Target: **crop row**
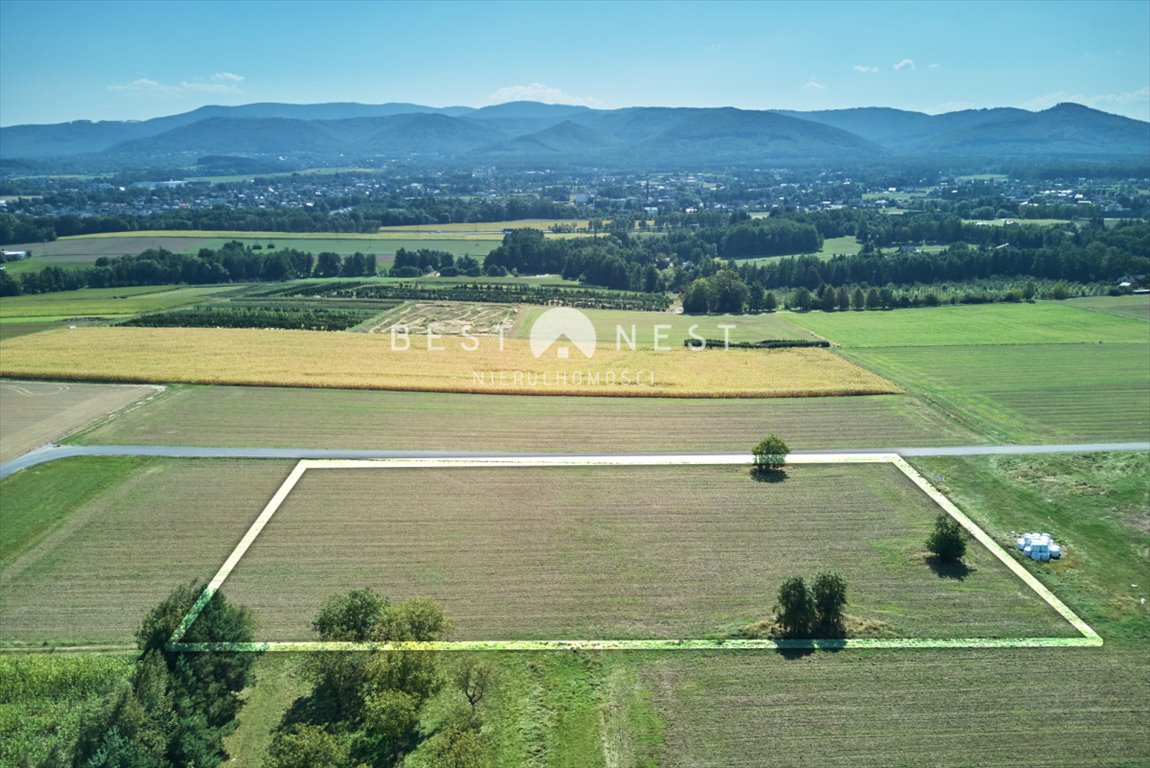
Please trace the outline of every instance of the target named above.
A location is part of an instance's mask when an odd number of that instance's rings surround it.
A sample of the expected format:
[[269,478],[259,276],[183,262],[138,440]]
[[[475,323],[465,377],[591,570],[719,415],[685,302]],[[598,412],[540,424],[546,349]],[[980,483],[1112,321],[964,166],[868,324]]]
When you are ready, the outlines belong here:
[[201,306],[140,316],[124,322],[120,325],[144,327],[226,328],[271,328],[297,330],[339,331],[348,329],[371,317],[376,311],[282,306],[226,306]]

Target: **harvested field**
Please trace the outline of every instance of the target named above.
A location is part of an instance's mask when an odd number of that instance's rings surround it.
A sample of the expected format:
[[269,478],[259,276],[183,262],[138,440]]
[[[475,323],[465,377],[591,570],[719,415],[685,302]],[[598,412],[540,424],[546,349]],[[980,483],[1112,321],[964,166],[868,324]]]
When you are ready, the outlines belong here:
[[390,334],[393,327],[405,327],[411,335],[425,335],[429,332],[444,335],[460,335],[465,332],[473,336],[511,335],[520,313],[520,307],[508,304],[448,302],[415,302],[406,303],[383,317],[370,329],[371,333]]
[[[996,441],[1029,443],[1052,442],[1099,442],[1113,440],[1150,440],[1150,360],[1145,343],[1109,344],[1055,344],[930,347],[893,347],[846,351],[842,354],[914,392],[926,395],[961,420]],[[1089,318],[1091,313],[1067,310]]]
[[[1150,669],[1141,650],[1108,648],[1075,651],[1046,650],[871,652],[810,655],[806,657],[681,655],[657,660],[640,673],[666,719],[661,765],[716,768],[858,766],[1017,766],[1022,743],[1039,744],[1063,766],[1143,766],[1150,754],[1148,734]],[[1029,670],[1041,670],[1042,677],[1056,681],[1057,692],[1044,695],[1017,682]]]
[[442,602],[456,623],[455,639],[567,639],[700,638],[735,631],[770,614],[778,585],[788,576],[835,568],[850,583],[850,613],[876,625],[882,635],[904,637],[986,637],[1073,636],[1076,631],[985,550],[973,544],[963,574],[937,573],[921,556],[938,508],[891,465],[789,467],[782,482],[757,482],[744,467],[583,467],[577,468],[317,469],[307,472],[223,585],[228,597],[255,610],[264,628],[260,639],[310,640],[309,623],[327,596],[367,585],[395,599],[427,594]]
[[48,443],[58,440],[96,420],[156,392],[157,387],[15,381],[5,380],[0,383],[0,461],[7,461]]
[[768,433],[780,433],[794,449],[900,447],[981,442],[976,435],[908,395],[884,395],[855,398],[692,399],[495,396],[431,393],[200,386],[169,388],[163,396],[82,434],[75,442],[90,444],[152,444],[478,451],[551,452],[746,451]]
[[513,394],[691,397],[777,397],[893,393],[897,387],[823,349],[692,351],[678,346],[663,353],[652,349],[599,350],[593,359],[552,359],[553,351],[536,359],[527,341],[508,339],[503,350],[494,339],[468,353],[459,340],[441,340],[442,351],[429,349],[430,339],[413,337],[411,350],[392,350],[391,338],[376,335],[245,329],[163,329],[116,327],[42,333],[3,341],[0,376],[100,381],[168,382],[361,388]]
[[[282,462],[143,460],[127,463],[112,458],[106,465],[119,475],[92,499],[60,497],[67,511],[57,525],[0,569],[0,641],[32,644],[130,643],[142,617],[177,585],[196,578],[209,579],[290,469]],[[4,480],[5,504],[26,505],[31,502],[20,494],[36,490],[15,488],[20,474]],[[50,468],[55,471],[68,473],[71,459]]]

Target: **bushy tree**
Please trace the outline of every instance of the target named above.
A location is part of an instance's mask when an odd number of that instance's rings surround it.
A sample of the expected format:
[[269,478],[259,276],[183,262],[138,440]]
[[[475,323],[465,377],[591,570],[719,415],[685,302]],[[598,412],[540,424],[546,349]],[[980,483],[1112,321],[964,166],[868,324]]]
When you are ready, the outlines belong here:
[[784,466],[786,456],[790,451],[784,440],[776,434],[771,434],[756,445],[753,450],[754,470],[758,472],[766,472],[778,470]]
[[966,534],[959,522],[944,512],[940,512],[936,519],[934,529],[927,540],[927,548],[942,561],[953,562],[961,560],[965,556],[967,543]]
[[802,637],[809,636],[816,617],[815,603],[811,592],[800,575],[786,579],[780,587],[776,609],[776,619],[785,635],[792,637]]
[[843,609],[847,601],[847,587],[845,579],[839,574],[834,572],[825,571],[818,574],[813,584],[812,590],[816,614],[817,625],[827,628],[837,628],[843,625]]
[[[167,644],[184,617],[204,592],[201,584],[194,582],[180,586],[146,616],[136,634],[141,653],[128,687],[118,692],[102,707],[84,717],[72,764],[89,768],[166,768],[173,765],[214,768],[224,761],[223,737],[230,731],[241,703],[238,694],[248,683],[256,654],[229,652],[184,653],[168,649]],[[220,592],[213,594],[182,638],[186,642],[250,642],[255,621],[246,609],[230,604]]]
[[349,741],[341,735],[330,733],[320,726],[307,724],[297,724],[288,730],[278,734],[270,746],[263,762],[264,768],[315,768],[322,765],[326,768],[349,768],[352,764]]

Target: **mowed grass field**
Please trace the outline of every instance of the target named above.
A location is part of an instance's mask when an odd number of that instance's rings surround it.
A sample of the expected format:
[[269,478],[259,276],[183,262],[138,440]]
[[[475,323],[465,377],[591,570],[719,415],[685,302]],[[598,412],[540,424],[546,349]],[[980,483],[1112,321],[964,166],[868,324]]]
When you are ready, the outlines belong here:
[[116,382],[167,382],[363,388],[513,394],[569,394],[619,396],[708,397],[762,397],[893,393],[898,389],[877,376],[822,349],[691,351],[680,346],[668,351],[599,349],[592,360],[575,351],[570,361],[550,357],[550,353],[535,359],[526,340],[507,340],[504,350],[492,339],[472,353],[459,348],[460,340],[441,339],[442,352],[428,349],[428,338],[413,337],[412,349],[393,350],[390,336],[273,330],[94,327],[16,337],[1,343],[0,376]]
[[1038,750],[1063,766],[1144,766],[1150,754],[1145,724],[1150,711],[1145,694],[1150,682],[1143,650],[1127,649],[952,651],[838,653],[788,659],[777,656],[683,655],[663,658],[642,669],[643,685],[653,693],[654,705],[666,718],[660,765],[716,768],[858,766],[885,768],[917,766],[1017,766],[1023,750]]
[[156,388],[140,386],[50,383],[0,380],[0,412],[4,413],[0,425],[0,461],[7,461],[31,450],[63,437],[95,420],[156,392]]
[[67,459],[24,470],[0,482],[6,519],[13,515],[20,524],[0,526],[0,550],[6,553],[0,568],[0,643],[26,644],[130,643],[142,617],[181,582],[211,577],[290,470],[289,462],[191,461],[107,458]]
[[1145,344],[1117,344],[1054,344],[929,347],[889,347],[845,351],[842,355],[927,398],[960,421],[996,442],[1051,443],[1150,441],[1150,355]]
[[[823,260],[827,260],[836,255],[855,255],[861,250],[862,246],[854,235],[835,238],[826,238],[821,249],[811,254],[786,254],[790,256],[813,255]],[[755,263],[759,264],[768,263],[784,256],[772,256],[747,259],[740,259],[738,263]]]
[[151,444],[475,451],[552,452],[558,453],[627,452],[747,451],[766,434],[781,434],[793,449],[888,447],[976,443],[980,439],[972,432],[908,395],[886,395],[847,398],[697,399],[548,397],[247,387],[175,386],[141,407],[99,424],[69,441],[84,444]]
[[847,348],[1012,344],[1091,343],[1137,343],[1150,346],[1150,324],[1131,318],[1100,312],[1085,312],[1067,303],[1039,302],[1034,304],[1005,304],[963,305],[878,312],[813,312],[785,315],[796,324]]
[[[837,352],[916,394],[995,442],[1090,442],[1150,440],[1150,324],[1122,312],[1094,311],[1067,303],[1041,302],[1034,304],[1003,304],[947,307],[876,313],[859,312],[791,314],[788,319],[843,346]],[[1129,306],[1131,302],[1120,301],[1116,306]]]
[[1104,296],[1070,299],[1066,301],[1066,305],[1081,309],[1096,311],[1126,317],[1132,317],[1146,321],[1150,321],[1150,294],[1143,294],[1113,297]]
[[262,640],[309,640],[311,619],[328,596],[362,584],[397,599],[418,595],[436,597],[453,618],[459,639],[682,638],[722,635],[769,616],[778,586],[787,576],[834,568],[851,584],[851,614],[878,624],[880,634],[903,637],[1072,636],[1075,630],[986,551],[974,546],[967,560],[971,570],[962,578],[942,577],[923,560],[924,544],[938,510],[933,503],[892,466],[792,466],[782,482],[758,482],[745,467],[460,468],[448,469],[310,469],[243,557],[224,587],[229,598],[252,608],[261,618]]
[[1150,697],[1150,667],[1144,654],[1150,631],[1150,584],[1147,580],[1148,514],[1147,453],[1049,456],[1014,456],[914,459],[914,464],[993,537],[1008,537],[1011,530],[1048,530],[1067,546],[1065,559],[1049,563],[1022,562],[1106,639],[1102,649],[824,653],[789,659],[777,656],[684,655],[660,657],[642,666],[642,683],[664,718],[663,766],[820,766],[846,763],[861,766],[1014,766],[1019,762],[1019,734],[1064,764],[1080,766],[1141,766],[1150,761]]
[[[1139,601],[1146,596],[1146,453],[1104,455],[1026,456],[915,459],[913,463],[997,539],[1021,529],[1048,529],[1067,544],[1067,557],[1060,562],[1025,565],[1105,637],[1103,648],[1074,649],[859,651],[800,655],[708,653],[490,654],[500,671],[499,682],[482,715],[498,747],[495,764],[505,766],[564,765],[592,766],[640,765],[737,767],[854,765],[882,768],[889,766],[1017,766],[1020,733],[1056,755],[1062,764],[1081,766],[1140,766],[1150,760],[1150,717],[1147,610]],[[267,733],[302,687],[293,657],[271,654],[258,663],[271,686],[253,688],[233,743],[252,747],[235,755],[238,766],[260,766]]]

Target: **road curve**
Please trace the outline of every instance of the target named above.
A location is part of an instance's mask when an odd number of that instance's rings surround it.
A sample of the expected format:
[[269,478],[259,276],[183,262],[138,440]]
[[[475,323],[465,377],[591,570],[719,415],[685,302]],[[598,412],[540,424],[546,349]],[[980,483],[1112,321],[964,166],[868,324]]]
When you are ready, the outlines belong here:
[[[115,445],[79,446],[50,444],[0,465],[0,479],[6,478],[18,470],[65,458],[89,456],[125,456],[187,458],[279,459],[287,460],[324,459],[438,458],[512,458],[538,456],[540,452],[487,452],[376,450],[293,448],[260,448],[194,447],[151,445]],[[939,447],[850,449],[810,451],[793,451],[797,455],[816,453],[896,453],[904,457],[1001,455],[1010,454],[1077,453],[1117,451],[1150,451],[1150,442],[1069,444],[943,446]],[[750,463],[751,454],[742,452],[712,454],[716,456],[743,457]],[[557,457],[577,458],[582,454],[553,454]],[[651,455],[644,453],[619,455]]]

